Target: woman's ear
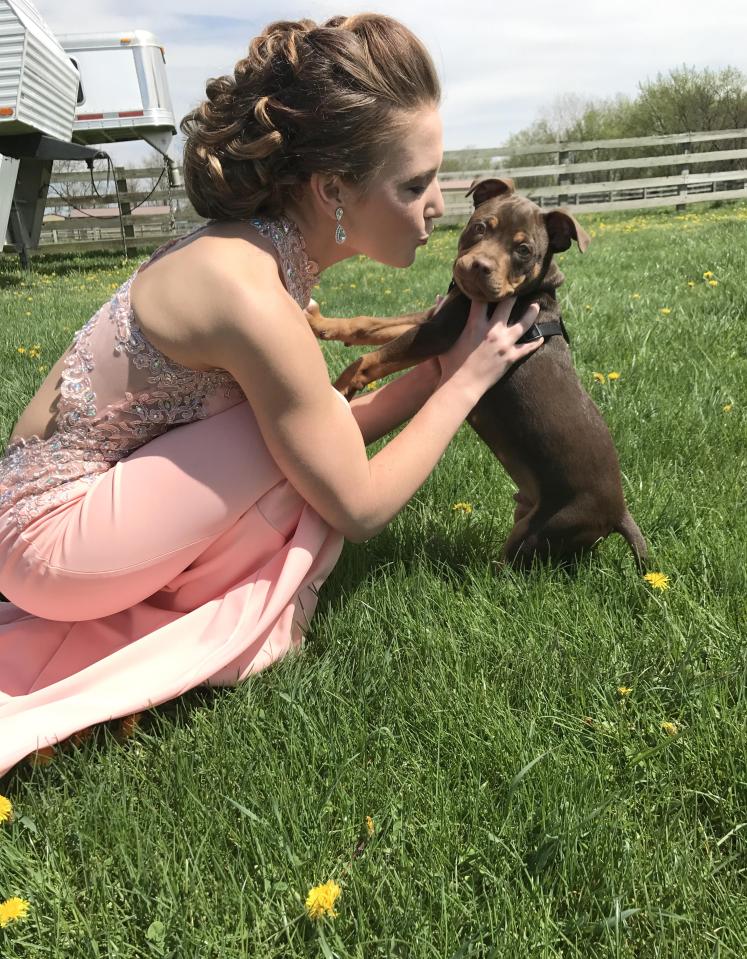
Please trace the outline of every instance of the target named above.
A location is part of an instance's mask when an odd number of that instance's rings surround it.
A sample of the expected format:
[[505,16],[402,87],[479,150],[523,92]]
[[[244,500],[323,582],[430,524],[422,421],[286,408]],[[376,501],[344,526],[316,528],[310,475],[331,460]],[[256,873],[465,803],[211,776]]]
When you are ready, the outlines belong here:
[[333,217],[335,209],[341,205],[344,207],[344,200],[338,175],[314,172],[309,176],[308,187],[316,203],[320,205]]

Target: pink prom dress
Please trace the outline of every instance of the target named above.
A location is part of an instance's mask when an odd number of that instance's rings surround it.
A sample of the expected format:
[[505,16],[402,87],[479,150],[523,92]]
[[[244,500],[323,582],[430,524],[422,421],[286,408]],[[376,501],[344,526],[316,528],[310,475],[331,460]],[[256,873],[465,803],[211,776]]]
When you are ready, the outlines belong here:
[[[77,333],[64,359],[54,433],[45,438],[33,436],[11,442],[0,459],[0,590],[10,602],[0,604],[0,776],[28,755],[100,722],[130,715],[172,699],[195,686],[233,686],[301,645],[317,602],[318,590],[338,560],[344,541],[292,487],[270,455],[245,395],[226,370],[197,371],[173,362],[150,343],[139,328],[128,299],[131,282],[137,273],[186,237],[161,246]],[[247,221],[276,248],[288,294],[304,309],[316,278],[315,264],[307,257],[300,232],[291,219],[281,216]]]

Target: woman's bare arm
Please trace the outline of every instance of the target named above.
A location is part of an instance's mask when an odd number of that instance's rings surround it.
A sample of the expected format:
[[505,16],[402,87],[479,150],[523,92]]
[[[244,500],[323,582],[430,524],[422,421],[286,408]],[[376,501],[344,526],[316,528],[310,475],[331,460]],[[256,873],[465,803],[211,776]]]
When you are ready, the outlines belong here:
[[432,394],[438,384],[440,377],[440,368],[437,360],[433,358],[425,361],[375,390],[355,396],[350,402],[350,408],[367,445],[384,436],[411,418]]

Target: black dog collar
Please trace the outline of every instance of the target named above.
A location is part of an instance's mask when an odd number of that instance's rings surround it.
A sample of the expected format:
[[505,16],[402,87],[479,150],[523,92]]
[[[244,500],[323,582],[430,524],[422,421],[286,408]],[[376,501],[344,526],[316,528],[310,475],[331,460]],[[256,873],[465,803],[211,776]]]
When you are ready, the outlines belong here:
[[562,335],[566,342],[570,345],[570,341],[564,324],[561,317],[559,320],[533,324],[521,338],[515,342],[522,344],[534,341],[542,337],[546,338],[556,335]]

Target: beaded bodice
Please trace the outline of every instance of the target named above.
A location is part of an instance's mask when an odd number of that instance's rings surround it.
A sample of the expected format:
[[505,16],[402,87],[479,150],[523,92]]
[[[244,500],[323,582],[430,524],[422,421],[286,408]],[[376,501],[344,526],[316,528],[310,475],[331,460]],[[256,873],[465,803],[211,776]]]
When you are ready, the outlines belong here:
[[[11,515],[19,530],[79,493],[81,483],[90,485],[102,473],[148,441],[174,427],[216,414],[246,399],[237,382],[225,369],[195,370],[171,360],[150,343],[138,325],[130,303],[129,289],[136,274],[180,241],[181,236],[160,247],[75,334],[63,362],[54,432],[45,439],[35,436],[12,441],[0,460],[0,515]],[[308,258],[300,231],[290,218],[255,217],[246,221],[271,240],[277,251],[288,292],[302,308],[306,308],[317,273],[316,264]],[[191,233],[205,229],[210,221]]]

